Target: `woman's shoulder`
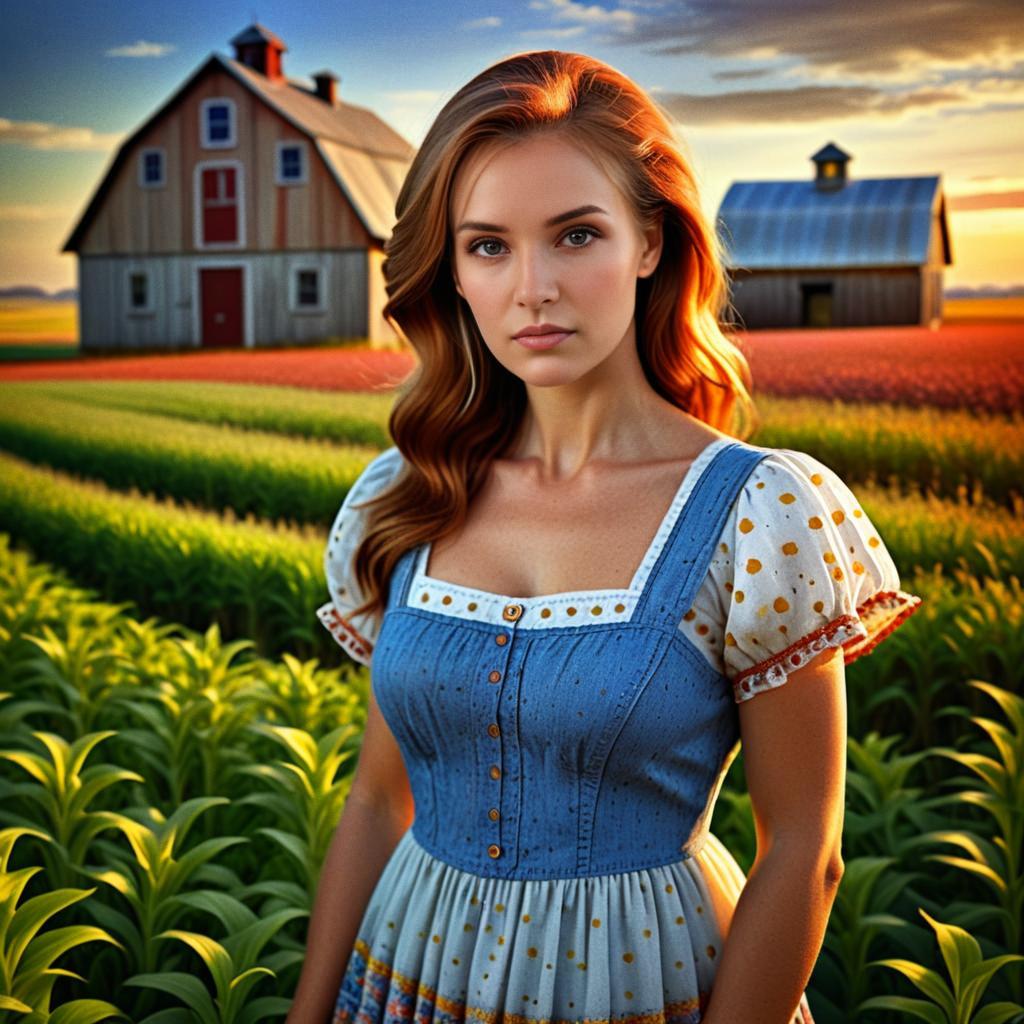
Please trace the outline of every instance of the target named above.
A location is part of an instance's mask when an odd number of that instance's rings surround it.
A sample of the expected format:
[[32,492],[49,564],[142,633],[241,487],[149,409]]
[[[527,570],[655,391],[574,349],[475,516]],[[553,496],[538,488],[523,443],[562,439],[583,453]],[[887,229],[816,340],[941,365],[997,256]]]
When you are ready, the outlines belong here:
[[902,590],[896,565],[876,527],[843,477],[823,460],[796,448],[773,448],[753,466],[727,516],[713,555],[705,588],[696,605],[722,637],[725,674],[733,681],[737,701],[782,683],[787,674],[827,645],[843,644],[847,663],[869,650],[920,604],[919,598]]
[[395,477],[403,464],[403,456],[397,446],[391,445],[381,451],[367,462],[354,481],[345,497],[342,508],[350,507],[357,502],[363,502],[377,496]]
[[331,600],[317,608],[317,616],[339,644],[356,660],[369,665],[379,626],[379,617],[353,611],[362,603],[364,596],[355,573],[354,556],[364,534],[367,518],[366,504],[375,498],[390,484],[403,464],[403,458],[397,446],[390,446],[377,454],[363,467],[349,488],[333,521],[324,552],[324,571]]

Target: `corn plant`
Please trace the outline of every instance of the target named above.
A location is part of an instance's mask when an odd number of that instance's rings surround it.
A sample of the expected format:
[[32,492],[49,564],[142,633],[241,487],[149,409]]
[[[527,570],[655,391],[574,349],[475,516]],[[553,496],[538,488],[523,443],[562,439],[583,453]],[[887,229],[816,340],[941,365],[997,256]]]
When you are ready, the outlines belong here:
[[[252,660],[242,660],[237,656],[254,646],[246,639],[222,644],[219,628],[215,623],[201,636],[189,630],[169,641],[177,651],[173,671],[149,686],[141,686],[118,701],[128,715],[143,720],[143,729],[122,729],[118,738],[151,768],[151,779],[163,778],[167,792],[166,802],[175,806],[191,795],[218,793],[233,766],[246,760],[240,739],[247,724],[260,713],[266,698],[266,688],[254,673]],[[219,831],[222,821],[215,813],[205,825],[211,833]]]
[[[79,737],[93,731],[119,678],[132,669],[131,660],[110,645],[110,629],[97,628],[95,622],[73,617],[63,625],[61,636],[48,624],[42,625],[39,636],[28,636],[28,640],[37,646],[41,654],[25,665],[19,676],[19,685],[45,694],[49,701],[51,711],[66,720],[72,736]],[[112,615],[116,610],[109,606]]]
[[124,814],[102,813],[109,826],[120,831],[129,843],[130,855],[119,845],[107,842],[98,845],[104,854],[104,864],[83,867],[86,875],[118,892],[128,903],[133,913],[132,917],[104,904],[91,908],[98,919],[124,941],[126,953],[135,970],[152,971],[157,963],[156,936],[174,924],[186,906],[174,898],[212,877],[203,867],[229,847],[249,841],[243,836],[222,836],[208,839],[189,849],[184,849],[185,839],[197,818],[215,806],[229,801],[220,797],[199,797],[185,802],[167,819],[155,808],[133,808]]
[[120,947],[119,943],[101,928],[80,924],[42,931],[44,925],[61,910],[92,895],[95,889],[58,888],[30,898],[18,905],[25,888],[41,867],[33,866],[9,871],[9,861],[15,843],[22,835],[30,835],[44,842],[53,842],[45,832],[29,828],[0,828],[0,1010],[27,1015],[25,1024],[85,1024],[113,1018],[128,1019],[119,1008],[103,1000],[87,999],[68,1000],[56,1009],[51,1009],[52,989],[57,979],[62,976],[84,981],[79,975],[53,964],[68,950],[89,942],[102,941]]
[[[0,813],[0,819],[17,824],[35,827],[51,841],[43,850],[48,880],[54,886],[67,884],[84,860],[87,851],[97,835],[111,826],[113,816],[106,812],[89,810],[90,804],[106,789],[124,781],[142,781],[142,776],[131,770],[108,764],[97,764],[83,769],[84,762],[97,745],[113,735],[113,731],[91,733],[68,744],[61,736],[37,730],[32,736],[47,749],[48,757],[30,751],[2,750],[0,756],[20,768],[36,781],[19,785],[4,783],[8,804]],[[20,798],[35,820],[22,819],[10,809],[10,797]]]
[[265,688],[264,717],[293,728],[303,728],[318,736],[337,724],[350,723],[362,730],[365,725],[369,688],[369,671],[349,659],[343,670],[343,685],[332,685],[340,670],[323,668],[316,659],[301,660],[290,653],[284,653],[279,664],[263,661],[254,667]]
[[979,1008],[978,1004],[994,974],[1006,965],[1024,960],[1024,955],[1007,954],[983,960],[978,942],[962,928],[938,921],[919,907],[919,912],[934,930],[951,984],[947,983],[939,973],[912,961],[890,958],[870,962],[867,967],[880,966],[897,971],[909,980],[928,1000],[922,1000],[896,995],[870,997],[859,1004],[858,1010],[891,1009],[936,1024],[1002,1024],[1019,1019],[1024,1007],[1015,1002],[1002,1001]]
[[847,773],[847,803],[844,826],[844,842],[853,855],[901,856],[911,845],[914,837],[936,820],[930,813],[937,800],[923,798],[923,788],[907,785],[911,771],[927,756],[926,751],[897,755],[889,752],[900,738],[896,736],[882,737],[872,731],[861,741],[851,736],[848,740],[848,756],[851,766]]
[[963,570],[954,573],[959,593],[956,615],[943,632],[943,638],[953,655],[955,678],[961,680],[979,676],[979,665],[985,664],[989,677],[1011,692],[1020,692],[1024,685],[1024,586],[1016,576],[998,578],[994,557],[980,543],[976,546],[990,558],[990,575],[982,580]]
[[[993,819],[997,833],[992,840],[969,829],[930,831],[918,840],[925,844],[944,843],[959,847],[966,856],[931,854],[925,858],[950,865],[975,877],[988,889],[993,903],[976,906],[965,923],[975,925],[990,920],[998,921],[1003,930],[1005,948],[1022,954],[1022,918],[1024,914],[1024,865],[1021,860],[1024,847],[1024,698],[977,679],[967,681],[969,685],[986,694],[999,704],[1012,728],[986,717],[970,716],[970,721],[987,733],[995,754],[967,752],[943,748],[932,749],[932,754],[946,758],[971,771],[984,786],[974,789],[976,779],[968,776],[951,779],[948,784],[959,788],[940,799],[950,804],[980,807]],[[1012,977],[1015,998],[1020,998],[1020,976],[1016,972]]]
[[[251,1024],[269,1016],[287,1014],[292,1000],[278,996],[265,996],[247,1000],[250,992],[263,976],[277,977],[275,971],[265,963],[257,963],[262,947],[288,921],[305,913],[297,909],[284,909],[254,921],[241,931],[220,942],[205,935],[174,929],[163,932],[156,939],[177,939],[195,951],[206,965],[214,984],[215,1000],[197,977],[189,973],[170,971],[136,975],[125,980],[124,984],[149,988],[169,993],[179,999],[189,1011],[181,1020],[198,1020],[204,1024]],[[303,954],[290,951],[281,951],[266,958],[282,966],[301,961]],[[166,1019],[170,1011],[166,1010],[145,1019],[154,1024],[157,1018]]]
[[870,948],[880,934],[890,934],[911,927],[903,919],[893,914],[890,909],[914,875],[894,870],[896,857],[865,857],[846,859],[844,873],[834,902],[824,943],[827,955],[821,959],[815,969],[820,988],[829,993],[831,1020],[854,1020],[839,1008],[856,1006],[870,991],[866,970]]
[[338,779],[338,771],[358,753],[362,733],[352,724],[340,726],[319,739],[300,729],[256,723],[251,731],[275,739],[291,757],[272,764],[252,764],[239,769],[239,773],[263,780],[274,792],[253,793],[240,798],[235,803],[268,809],[273,813],[280,826],[260,828],[256,830],[272,839],[294,863],[310,904],[315,894],[321,867],[351,784],[351,770]]

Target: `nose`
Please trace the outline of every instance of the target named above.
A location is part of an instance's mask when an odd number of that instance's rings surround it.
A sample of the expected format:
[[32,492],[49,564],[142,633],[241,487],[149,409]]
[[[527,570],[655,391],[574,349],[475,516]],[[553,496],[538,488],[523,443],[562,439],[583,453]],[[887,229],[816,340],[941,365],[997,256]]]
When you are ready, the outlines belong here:
[[558,282],[551,264],[542,248],[532,249],[528,248],[521,250],[517,271],[515,294],[515,301],[522,306],[529,308],[538,308],[542,303],[554,301],[558,295]]

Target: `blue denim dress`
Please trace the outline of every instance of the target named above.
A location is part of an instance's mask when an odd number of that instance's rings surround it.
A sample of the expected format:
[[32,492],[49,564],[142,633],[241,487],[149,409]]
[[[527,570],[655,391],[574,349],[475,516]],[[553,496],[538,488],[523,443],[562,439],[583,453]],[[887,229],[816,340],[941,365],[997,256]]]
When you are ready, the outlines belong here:
[[[601,617],[600,591],[572,625],[532,628],[522,603],[495,593],[491,610],[472,620],[409,599],[419,547],[406,552],[395,568],[373,655],[371,677],[376,700],[402,751],[415,801],[415,820],[397,843],[367,904],[337,999],[333,1023],[496,1021],[698,1022],[709,997],[724,940],[706,878],[721,844],[708,832],[714,804],[740,737],[737,706],[729,683],[677,627],[703,580],[725,517],[750,471],[772,450],[729,439],[701,473],[661,550],[649,549],[643,589],[630,614],[613,621]],[[793,1021],[812,1022],[805,997]],[[745,879],[733,877],[736,894]]]

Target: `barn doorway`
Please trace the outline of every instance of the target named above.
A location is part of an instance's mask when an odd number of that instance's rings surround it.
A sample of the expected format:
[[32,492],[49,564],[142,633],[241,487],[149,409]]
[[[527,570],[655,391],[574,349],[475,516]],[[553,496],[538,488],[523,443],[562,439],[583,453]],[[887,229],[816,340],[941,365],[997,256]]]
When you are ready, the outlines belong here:
[[801,324],[805,327],[818,328],[831,327],[833,322],[833,290],[831,281],[817,283],[802,283],[802,317]]
[[202,267],[199,271],[201,347],[228,346],[244,347],[243,303],[243,267]]

